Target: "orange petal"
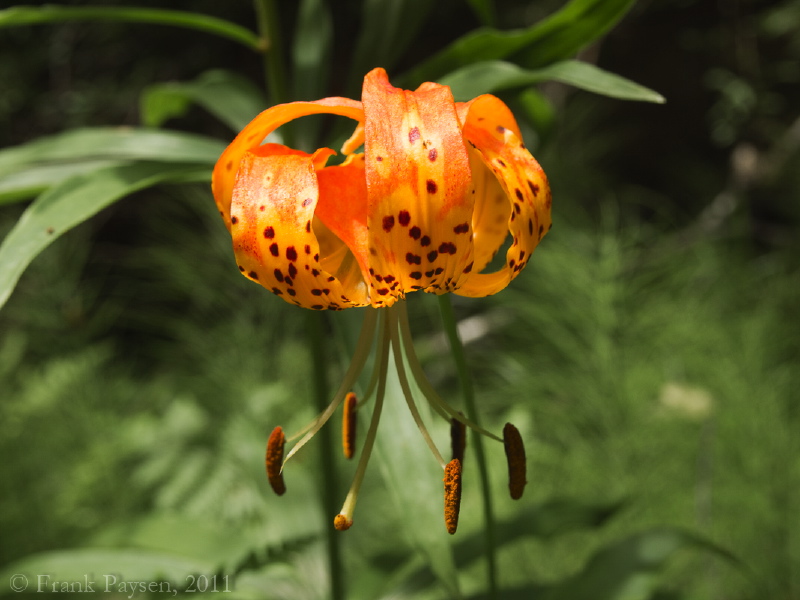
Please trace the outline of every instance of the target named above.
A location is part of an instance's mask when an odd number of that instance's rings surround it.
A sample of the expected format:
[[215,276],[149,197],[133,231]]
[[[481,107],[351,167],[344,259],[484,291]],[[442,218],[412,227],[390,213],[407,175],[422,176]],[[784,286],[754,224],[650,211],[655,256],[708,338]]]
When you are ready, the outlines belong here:
[[455,293],[465,296],[478,297],[493,294],[503,289],[525,266],[537,244],[551,226],[551,195],[547,178],[538,163],[525,148],[520,140],[516,123],[505,105],[497,98],[485,94],[458,109],[464,120],[464,136],[491,174],[477,174],[476,181],[483,177],[495,178],[505,195],[505,207],[494,200],[496,185],[486,185],[485,190],[489,195],[476,204],[473,225],[475,231],[476,261],[484,262],[498,250],[506,236],[498,233],[498,218],[504,218],[513,241],[506,253],[505,265],[497,272],[487,274],[474,271]]
[[415,93],[392,87],[383,69],[375,69],[365,77],[363,92],[365,127],[366,176],[369,204],[367,221],[369,232],[369,261],[368,280],[370,299],[373,306],[389,306],[410,291],[418,289],[438,293],[450,292],[458,286],[472,262],[471,220],[473,201],[467,192],[470,181],[470,165],[450,88],[430,83],[424,84]]
[[336,277],[322,268],[320,253],[320,244],[312,226],[319,194],[315,163],[320,164],[323,156],[333,152],[324,148],[311,156],[294,150],[276,151],[263,157],[253,152],[246,152],[242,159],[233,193],[231,208],[231,231],[236,259],[240,269],[248,278],[256,281],[288,302],[312,309],[337,309],[368,304],[365,284],[346,286]]
[[348,117],[363,123],[363,113],[360,102],[344,98],[333,97],[311,102],[296,102],[274,106],[264,111],[254,118],[236,137],[226,149],[217,161],[212,177],[212,191],[218,208],[228,229],[230,230],[230,208],[236,176],[245,153],[258,148],[266,137],[280,126],[298,117],[315,114],[329,113]]

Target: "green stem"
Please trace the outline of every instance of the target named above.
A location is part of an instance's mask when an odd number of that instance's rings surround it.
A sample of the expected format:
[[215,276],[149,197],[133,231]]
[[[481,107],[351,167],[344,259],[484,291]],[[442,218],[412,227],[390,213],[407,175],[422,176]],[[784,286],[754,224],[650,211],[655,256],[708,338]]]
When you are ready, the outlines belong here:
[[255,0],[255,6],[257,18],[258,31],[263,41],[264,51],[264,72],[269,94],[274,104],[288,102],[289,97],[284,66],[283,48],[281,43],[278,12],[274,0]]
[[[324,514],[328,561],[330,573],[331,600],[345,600],[344,579],[341,558],[340,537],[331,524],[331,519],[338,513],[337,500],[338,496],[337,483],[338,479],[335,461],[336,449],[331,427],[323,427],[317,434],[322,484],[321,493],[322,507]],[[323,314],[308,310],[306,316],[307,336],[311,347],[315,406],[319,412],[327,408],[329,392],[326,377],[326,363],[324,349]]]
[[[485,552],[487,565],[487,574],[489,593],[489,598],[497,598],[497,576],[496,549],[493,512],[490,485],[482,436],[473,430],[471,436],[478,468],[483,500]],[[467,364],[463,346],[458,331],[455,317],[449,295],[438,295],[440,312],[455,364],[463,395],[465,408],[468,418],[474,422],[478,422],[474,390]]]

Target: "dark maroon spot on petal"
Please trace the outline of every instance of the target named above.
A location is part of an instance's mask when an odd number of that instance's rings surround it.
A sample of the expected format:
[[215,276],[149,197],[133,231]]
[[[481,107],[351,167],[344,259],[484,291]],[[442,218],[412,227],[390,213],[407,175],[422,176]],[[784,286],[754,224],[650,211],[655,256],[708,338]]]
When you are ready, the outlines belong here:
[[505,162],[501,159],[497,159],[497,165],[498,163],[501,167],[505,168],[506,166]]
[[430,270],[425,272],[425,276],[430,278],[431,277],[433,276],[434,272],[434,270]]
[[520,262],[524,257],[526,252],[524,251],[526,250],[521,250],[519,254],[518,260],[519,258]]
[[539,235],[540,239],[543,233],[543,229],[544,229],[542,225],[540,225],[539,228]]
[[398,221],[401,226],[407,226],[410,222],[410,213],[406,210],[401,210],[398,215]]
[[438,253],[436,250],[432,250],[434,251],[429,252],[427,256],[429,262],[434,262],[438,257]]
[[294,246],[289,246],[286,250],[286,258],[291,261],[296,261],[298,257],[297,252]]
[[382,156],[377,156],[376,159],[377,162],[382,162],[383,158]]
[[528,184],[534,196],[538,196],[537,195],[539,191],[540,187],[532,182],[533,181],[528,180]]
[[416,240],[418,240],[419,239],[421,235],[421,231],[419,227],[415,226],[413,226],[409,231],[409,233],[410,237]]
[[226,163],[226,170],[230,171],[233,167],[233,162],[234,161],[230,160]]
[[466,274],[471,272],[474,264],[474,262],[471,262],[464,268],[463,273]]
[[440,267],[436,269],[434,273],[437,275],[442,274],[440,273],[444,272],[444,268]]
[[327,280],[328,282],[332,282],[336,280],[337,279],[333,276],[329,276]]
[[516,262],[514,259],[510,259],[508,263],[509,267],[513,268],[515,266]]
[[467,223],[463,223],[454,227],[454,231],[456,234],[460,234],[465,233],[469,231],[469,224]]
[[241,273],[242,271],[242,274],[245,270],[245,268],[243,266],[239,265],[238,267]]
[[533,233],[533,229],[534,227],[532,219],[529,218],[528,223],[529,235],[532,235]]
[[409,141],[410,143],[414,143],[416,141],[421,138],[420,132],[418,127],[413,127],[409,132]]
[[441,244],[439,248],[439,252],[444,254],[445,253],[453,255],[456,254],[457,250],[456,245],[450,242],[446,242]]
[[381,295],[386,295],[388,294],[390,290],[387,288],[382,288],[376,291]]
[[426,183],[426,188],[428,193],[431,194],[435,194],[437,191],[438,187],[435,181],[431,179],[428,179]]
[[321,310],[324,308],[323,305],[317,304],[313,305],[310,307],[315,310]]
[[319,253],[315,254],[313,258],[315,262],[319,262],[319,254],[317,254]]
[[319,276],[320,272],[320,271],[316,269],[312,269],[311,272],[314,277],[315,277]]
[[515,189],[515,194],[518,199],[518,200],[522,201],[524,198],[522,191],[518,188]]
[[306,244],[304,248],[306,254],[311,254],[311,249],[310,245]]
[[407,253],[406,258],[407,262],[410,264],[417,264],[417,265],[421,264],[421,257],[412,253]]
[[310,233],[311,231],[311,222],[309,219],[306,224],[306,232]]
[[433,162],[437,159],[438,153],[436,148],[434,148],[429,151],[428,155],[429,161]]
[[420,245],[424,247],[429,246],[431,242],[431,241],[430,237],[426,235],[425,237],[424,235],[420,241]]
[[259,210],[263,212],[265,210],[265,206],[263,205],[262,204],[259,208]]
[[278,257],[279,255],[279,247],[277,243],[274,243],[270,245],[270,251],[273,256]]
[[296,266],[292,263],[290,263],[288,267],[289,276],[293,278],[295,278],[296,277],[298,272]]
[[502,134],[505,133],[506,129],[506,128],[501,125],[498,125],[496,128],[497,131]]
[[278,295],[282,295],[284,293],[279,288],[275,287],[274,286],[271,290],[274,294]]
[[303,200],[302,205],[303,207],[307,207],[308,206],[312,203],[312,199],[311,198],[307,198]]
[[316,288],[311,290],[311,293],[316,296],[321,296],[322,294],[322,290]]
[[382,224],[384,231],[390,232],[394,225],[395,221],[394,216],[389,215],[383,217]]
[[326,288],[323,288],[322,290],[323,294],[328,295],[330,294],[330,289]]
[[291,296],[296,296],[296,292],[294,289],[290,288],[289,288],[285,291]]
[[521,206],[517,203],[515,201],[514,205],[514,209],[517,214],[520,214],[521,212]]
[[287,276],[285,278],[285,284],[288,286],[292,286],[293,284],[293,280],[291,277]]
[[395,277],[391,275],[388,275],[384,277],[384,282],[388,284],[390,284],[395,281]]
[[232,216],[231,219],[231,224],[235,225],[236,224],[238,223],[238,219],[236,216]]
[[383,278],[382,275],[378,274],[379,275],[375,275],[375,279],[379,282],[383,282]]
[[274,276],[279,282],[283,282],[284,281],[284,277],[281,271],[281,270],[276,268],[274,271]]
[[249,277],[255,280],[258,280],[258,273],[254,271],[250,271],[248,274]]

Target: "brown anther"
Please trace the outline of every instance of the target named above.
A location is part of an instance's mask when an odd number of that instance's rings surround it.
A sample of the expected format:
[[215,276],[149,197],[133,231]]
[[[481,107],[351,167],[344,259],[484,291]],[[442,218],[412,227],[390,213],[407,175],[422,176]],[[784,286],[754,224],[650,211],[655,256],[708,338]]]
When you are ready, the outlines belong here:
[[353,523],[352,519],[348,519],[344,514],[338,514],[334,519],[334,526],[336,530],[340,531],[344,531],[350,528]]
[[454,458],[445,466],[444,481],[444,486],[445,490],[444,499],[444,514],[445,522],[448,533],[454,534],[457,529],[461,497],[461,463],[458,458]]
[[356,427],[357,426],[356,411],[357,399],[355,393],[351,392],[345,397],[344,405],[342,427],[342,437],[343,451],[344,455],[347,459],[351,459],[354,455],[355,451]]
[[509,487],[511,498],[516,500],[522,497],[526,482],[526,458],[525,451],[522,439],[516,427],[509,422],[504,426],[503,433],[504,446],[508,464],[509,482]]
[[462,422],[455,418],[451,418],[451,437],[452,459],[458,459],[463,464],[466,445],[466,427]]
[[286,487],[281,473],[284,453],[285,437],[282,428],[279,426],[274,428],[267,443],[265,461],[268,480],[274,492],[278,495],[283,495],[286,491]]

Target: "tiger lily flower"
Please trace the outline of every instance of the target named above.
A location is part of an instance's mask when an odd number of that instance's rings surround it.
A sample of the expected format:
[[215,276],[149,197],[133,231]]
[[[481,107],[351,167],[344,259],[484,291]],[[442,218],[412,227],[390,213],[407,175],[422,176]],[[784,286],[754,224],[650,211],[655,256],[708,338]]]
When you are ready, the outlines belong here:
[[[311,424],[293,450],[283,459],[284,434],[271,436],[271,481],[281,482],[280,467],[327,421],[356,383],[378,332],[376,371],[364,401],[375,391],[375,406],[351,492],[335,522],[339,530],[350,526],[356,498],[373,443],[383,400],[390,352],[412,415],[445,473],[446,496],[452,514],[454,499],[460,497],[460,458],[444,461],[423,424],[410,391],[403,355],[420,390],[439,414],[504,442],[515,458],[518,495],[524,485],[524,469],[519,469],[520,435],[511,443],[480,428],[441,400],[430,385],[413,351],[404,300],[413,291],[481,297],[501,291],[521,272],[550,225],[551,193],[544,172],[522,143],[518,125],[506,105],[493,95],[482,95],[468,102],[454,102],[449,87],[426,82],[413,92],[392,87],[384,69],[375,69],[365,76],[361,101],[334,97],[311,102],[281,104],[265,110],[241,131],[220,157],[213,172],[212,188],[217,207],[232,237],[235,256],[240,272],[288,302],[313,310],[369,307],[388,310],[367,310],[360,340],[344,380],[328,409]],[[354,132],[341,149],[346,159],[339,165],[326,166],[334,151],[324,147],[311,154],[264,141],[270,133],[297,117],[323,113],[348,117],[357,123]],[[500,269],[484,272],[509,235],[511,240]],[[360,407],[364,402],[348,401],[346,407]],[[447,521],[448,530],[455,531],[452,515]]]

